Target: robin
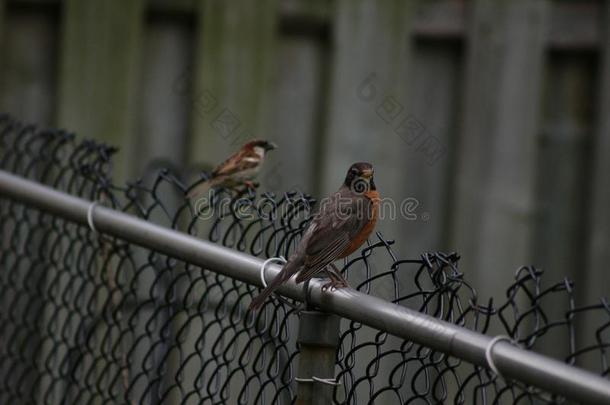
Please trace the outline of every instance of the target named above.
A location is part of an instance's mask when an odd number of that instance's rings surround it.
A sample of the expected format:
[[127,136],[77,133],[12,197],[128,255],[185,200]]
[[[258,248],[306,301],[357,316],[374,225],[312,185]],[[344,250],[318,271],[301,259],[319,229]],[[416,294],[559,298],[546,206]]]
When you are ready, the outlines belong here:
[[[261,307],[268,296],[282,284],[298,273],[295,283],[300,283],[309,280],[325,270],[331,281],[324,285],[322,289],[347,287],[347,283],[333,263],[337,260],[347,257],[358,249],[367,239],[374,229],[378,216],[380,198],[373,179],[374,172],[371,163],[359,162],[352,165],[348,171],[343,184],[336,193],[321,202],[319,210],[308,227],[294,252],[289,258],[281,271],[274,279],[250,304],[250,309],[255,310]],[[327,266],[331,266],[334,270],[329,270]]]
[[220,187],[232,189],[239,186],[245,185],[250,188],[254,187],[253,180],[260,170],[265,159],[266,153],[277,148],[274,143],[264,140],[253,140],[243,145],[239,151],[232,155],[213,170],[211,177],[193,186],[191,190],[187,193],[187,197],[191,199],[196,197],[205,193],[211,188]]

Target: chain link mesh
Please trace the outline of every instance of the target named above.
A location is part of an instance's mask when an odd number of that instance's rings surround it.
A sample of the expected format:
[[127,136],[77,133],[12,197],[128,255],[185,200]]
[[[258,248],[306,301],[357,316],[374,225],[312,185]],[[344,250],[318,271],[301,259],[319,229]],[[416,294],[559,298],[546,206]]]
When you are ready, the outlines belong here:
[[[91,229],[0,197],[0,404],[287,404],[296,402],[295,370],[299,360],[297,311],[285,301],[271,300],[255,315],[246,308],[259,289],[163,254],[97,233]],[[77,141],[73,135],[62,131],[41,130],[0,115],[0,168],[150,221],[261,257],[287,256],[298,241],[315,208],[314,198],[296,191],[278,195],[245,191],[239,195],[221,190],[213,200],[190,204],[185,198],[184,173],[151,167],[144,179],[122,187],[111,183],[112,147],[89,141]],[[574,285],[567,279],[545,286],[542,271],[532,267],[520,267],[502,302],[481,302],[459,268],[459,256],[455,253],[426,253],[414,259],[401,259],[392,251],[393,242],[378,234],[360,252],[344,261],[342,272],[353,288],[484,334],[505,334],[526,349],[543,350],[550,344],[562,344],[560,353],[567,363],[581,365],[604,376],[609,376],[610,304],[604,298],[586,307],[576,307]],[[488,370],[354,322],[343,319],[336,362],[335,404],[475,403],[562,403],[563,399],[494,375]],[[584,318],[594,327],[581,333]]]

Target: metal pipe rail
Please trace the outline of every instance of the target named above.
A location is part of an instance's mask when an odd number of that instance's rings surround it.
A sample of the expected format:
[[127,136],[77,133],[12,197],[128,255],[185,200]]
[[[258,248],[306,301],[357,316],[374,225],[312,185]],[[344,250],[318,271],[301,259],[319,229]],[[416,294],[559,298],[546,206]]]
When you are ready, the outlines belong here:
[[[321,292],[321,282],[312,279],[309,288],[310,301],[321,309],[417,343],[477,365],[489,368],[486,358],[486,350],[493,338],[357,291],[349,288],[328,292]],[[143,247],[156,250],[170,256],[253,285],[261,286],[260,270],[263,260],[177,231],[159,226],[128,214],[101,206],[96,206],[91,219],[97,231],[113,236]],[[500,373],[505,377],[531,385],[581,403],[594,404],[610,404],[610,381],[596,374],[539,354],[519,348],[505,341],[498,341],[494,346],[494,363]],[[5,197],[76,223],[88,225],[88,215],[92,202],[61,192],[40,184],[0,170],[0,197]],[[282,295],[301,301],[305,300],[303,288],[291,280],[278,290]],[[267,268],[268,274],[275,276],[280,270],[280,266],[272,265]]]

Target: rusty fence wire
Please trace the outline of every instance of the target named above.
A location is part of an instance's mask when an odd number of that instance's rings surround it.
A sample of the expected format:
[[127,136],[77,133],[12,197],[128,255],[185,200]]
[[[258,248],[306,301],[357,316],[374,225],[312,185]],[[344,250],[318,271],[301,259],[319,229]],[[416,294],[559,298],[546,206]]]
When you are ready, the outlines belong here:
[[[246,310],[258,288],[149,249],[107,235],[0,196],[0,404],[287,404],[296,402],[295,370],[300,356],[296,340],[299,312],[286,300],[271,299],[257,315]],[[279,195],[250,191],[238,195],[220,191],[212,201],[192,205],[183,197],[188,188],[180,171],[154,167],[143,180],[122,186],[112,183],[111,166],[114,147],[76,139],[73,134],[26,125],[0,115],[0,169],[164,226],[263,258],[289,255],[315,208],[315,199],[296,191]],[[459,267],[459,254],[434,252],[411,258],[396,257],[392,242],[379,233],[360,252],[344,261],[342,271],[352,288],[484,334],[508,335],[526,349],[543,351],[556,344],[562,360],[609,377],[610,303],[605,299],[592,299],[590,306],[575,307],[575,287],[569,279],[549,281],[534,267],[519,268],[504,297],[482,303]],[[505,380],[486,369],[344,318],[341,323],[334,393],[335,404],[376,404],[439,403],[476,404],[511,403],[562,403],[565,399],[518,382]],[[590,330],[580,330],[586,317]]]

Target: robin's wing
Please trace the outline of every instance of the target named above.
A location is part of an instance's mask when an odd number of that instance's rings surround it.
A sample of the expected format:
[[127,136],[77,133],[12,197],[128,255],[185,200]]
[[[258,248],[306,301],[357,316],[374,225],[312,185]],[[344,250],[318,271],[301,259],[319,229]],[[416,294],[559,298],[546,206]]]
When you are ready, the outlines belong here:
[[231,176],[231,175],[248,169],[255,168],[260,162],[260,158],[254,151],[242,149],[228,158],[215,169],[212,174],[213,177],[224,176]]
[[358,215],[355,205],[342,194],[338,193],[333,200],[323,208],[312,224],[314,228],[307,244],[305,262],[303,268],[299,273],[296,279],[297,284],[312,277],[326,266],[339,258],[347,249],[352,239],[366,224],[367,215]]

